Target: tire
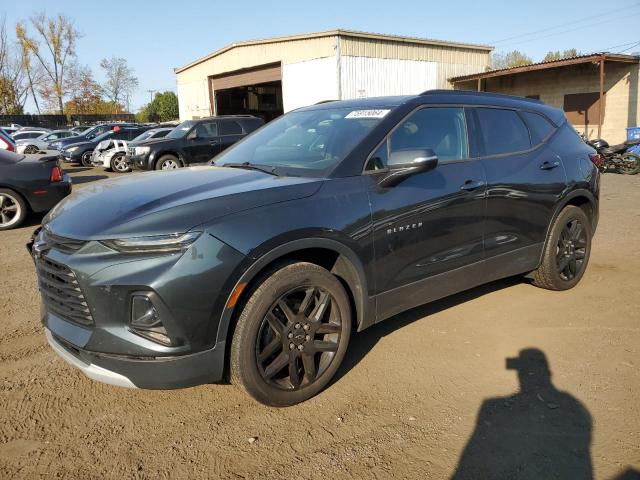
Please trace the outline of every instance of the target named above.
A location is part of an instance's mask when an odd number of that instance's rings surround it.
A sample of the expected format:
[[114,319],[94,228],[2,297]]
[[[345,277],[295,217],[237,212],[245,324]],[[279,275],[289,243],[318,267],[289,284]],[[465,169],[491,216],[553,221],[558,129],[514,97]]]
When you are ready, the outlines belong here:
[[33,154],[38,153],[39,150],[37,146],[33,145],[27,145],[24,150],[24,153],[27,154]]
[[167,154],[168,155],[164,155],[158,159],[155,165],[155,170],[171,170],[181,168],[181,162],[176,156]]
[[[230,375],[232,383],[240,386],[256,400],[266,405],[281,407],[293,405],[313,397],[327,385],[339,367],[346,353],[352,326],[352,315],[348,298],[343,286],[338,279],[325,269],[314,264],[292,262],[279,265],[260,277],[241,310],[233,336],[230,353]],[[319,321],[314,320],[321,309]],[[306,306],[302,312],[300,308],[304,302]]]
[[640,172],[640,156],[631,152],[627,152],[621,156],[624,164],[619,167],[618,170],[619,173],[629,175],[634,175]]
[[92,151],[90,150],[85,152],[84,152],[81,157],[81,165],[87,167],[93,167],[93,165],[91,161]]
[[110,162],[110,168],[113,172],[118,173],[126,173],[132,171],[126,162],[125,153],[118,153],[114,154]]
[[24,220],[27,214],[27,205],[21,196],[12,190],[6,189],[0,189],[0,231],[12,229],[20,225]]
[[592,227],[589,218],[581,208],[574,206],[566,206],[555,219],[544,248],[542,263],[532,274],[533,282],[536,286],[551,290],[566,290],[574,287],[581,279],[586,269],[589,259],[591,248]]

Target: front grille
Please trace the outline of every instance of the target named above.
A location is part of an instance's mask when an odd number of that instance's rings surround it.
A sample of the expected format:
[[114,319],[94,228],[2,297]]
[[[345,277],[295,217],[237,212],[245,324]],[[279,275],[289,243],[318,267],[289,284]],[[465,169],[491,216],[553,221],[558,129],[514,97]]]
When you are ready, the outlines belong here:
[[47,230],[43,228],[42,241],[46,244],[48,249],[55,249],[63,253],[72,254],[81,249],[87,242],[83,240],[71,239],[53,234]]
[[40,292],[46,309],[62,318],[84,326],[93,325],[93,319],[89,308],[74,273],[67,267],[46,257],[36,258],[36,267]]

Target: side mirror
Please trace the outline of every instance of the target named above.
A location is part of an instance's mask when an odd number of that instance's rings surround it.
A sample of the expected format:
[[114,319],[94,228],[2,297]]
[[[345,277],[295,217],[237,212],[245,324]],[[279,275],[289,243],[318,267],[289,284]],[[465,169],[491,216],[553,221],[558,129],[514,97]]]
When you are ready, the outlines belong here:
[[380,185],[384,187],[391,187],[396,185],[409,176],[419,173],[426,172],[435,169],[438,163],[438,158],[434,151],[430,149],[407,149],[393,152],[389,155],[388,163],[389,173],[381,180]]

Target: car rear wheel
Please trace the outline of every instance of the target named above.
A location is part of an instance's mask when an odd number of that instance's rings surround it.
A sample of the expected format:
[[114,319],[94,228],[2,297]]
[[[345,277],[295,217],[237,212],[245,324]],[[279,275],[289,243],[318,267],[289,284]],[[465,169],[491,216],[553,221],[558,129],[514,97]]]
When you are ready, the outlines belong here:
[[352,317],[349,301],[344,288],[338,279],[324,268],[310,263],[291,263],[281,265],[264,275],[251,293],[241,311],[233,337],[230,354],[230,371],[232,383],[242,386],[253,398],[264,404],[281,407],[295,404],[313,397],[327,385],[339,367],[346,353],[351,331]]
[[130,168],[126,160],[124,153],[117,153],[113,155],[113,156],[110,162],[111,169],[117,173],[126,173],[130,171]]
[[9,189],[0,189],[0,230],[6,230],[14,228],[21,224],[27,213],[27,208],[25,203],[21,196]]
[[567,206],[560,213],[554,222],[545,246],[542,263],[538,269],[534,271],[532,275],[534,284],[542,288],[553,290],[565,290],[573,287],[580,281],[587,267],[591,248],[591,223],[588,217],[582,209],[576,206]]
[[86,167],[93,167],[91,160],[92,155],[92,151],[87,151],[82,154],[81,159],[81,164]]
[[169,170],[181,168],[181,164],[178,158],[172,155],[163,155],[157,162],[155,168],[157,170]]
[[27,145],[24,150],[24,153],[27,154],[34,154],[38,152],[40,150],[34,145]]

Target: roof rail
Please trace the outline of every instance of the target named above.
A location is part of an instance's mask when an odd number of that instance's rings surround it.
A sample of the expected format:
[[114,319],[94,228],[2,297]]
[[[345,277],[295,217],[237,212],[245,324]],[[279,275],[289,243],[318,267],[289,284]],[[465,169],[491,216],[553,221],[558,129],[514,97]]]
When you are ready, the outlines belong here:
[[326,103],[334,102],[338,100],[331,99],[327,99],[329,100],[322,100],[318,102],[317,102],[313,105],[318,105]]
[[480,96],[525,101],[540,104],[544,103],[539,100],[530,98],[517,96],[498,93],[467,90],[456,90],[434,89],[432,90],[427,90],[419,94],[422,96],[431,95],[440,95],[447,94],[452,95],[475,96]]

